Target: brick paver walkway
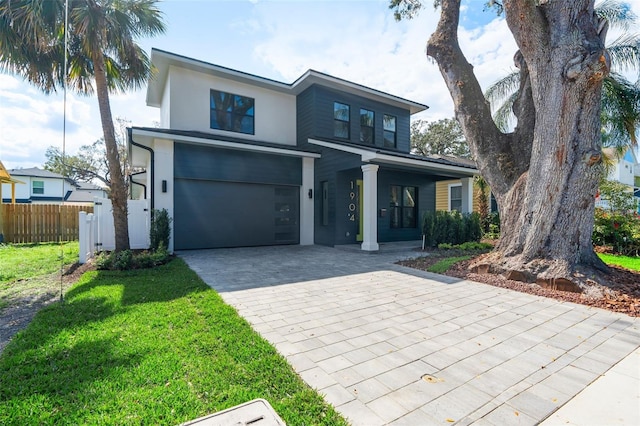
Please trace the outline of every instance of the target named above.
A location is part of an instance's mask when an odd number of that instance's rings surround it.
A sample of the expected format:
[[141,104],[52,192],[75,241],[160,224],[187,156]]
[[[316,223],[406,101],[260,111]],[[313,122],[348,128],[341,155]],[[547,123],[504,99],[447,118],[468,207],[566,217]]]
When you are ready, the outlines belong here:
[[422,272],[395,265],[394,261],[411,253],[366,254],[316,246],[287,246],[180,252],[192,268],[284,355],[307,383],[318,390],[354,425],[423,425],[427,424],[534,425],[545,419],[640,345],[640,320],[620,314]]

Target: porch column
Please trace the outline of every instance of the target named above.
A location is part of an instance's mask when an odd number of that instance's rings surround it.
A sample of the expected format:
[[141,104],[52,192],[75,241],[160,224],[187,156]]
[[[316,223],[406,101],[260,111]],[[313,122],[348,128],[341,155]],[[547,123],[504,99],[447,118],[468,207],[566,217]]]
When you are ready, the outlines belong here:
[[462,186],[462,213],[473,213],[473,182],[473,177],[469,178],[461,178]]
[[380,249],[377,240],[377,173],[380,166],[372,164],[361,165],[363,173],[363,208],[361,213],[363,217],[363,241],[360,248],[365,251],[376,251]]

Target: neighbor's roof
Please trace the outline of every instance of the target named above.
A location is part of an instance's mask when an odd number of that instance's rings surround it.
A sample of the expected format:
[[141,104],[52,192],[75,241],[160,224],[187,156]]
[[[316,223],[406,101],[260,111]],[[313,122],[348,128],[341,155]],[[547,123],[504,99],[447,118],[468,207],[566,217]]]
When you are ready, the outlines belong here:
[[99,186],[91,183],[85,182],[76,182],[75,185],[77,190],[89,191],[92,190],[105,190],[105,188]]
[[33,168],[17,169],[13,169],[9,171],[12,175],[17,176],[25,176],[45,178],[51,178],[66,179],[63,175],[46,170],[40,169],[37,167],[31,167]]
[[160,107],[167,77],[170,66],[174,66],[214,76],[287,94],[296,95],[301,93],[313,84],[329,87],[360,96],[372,99],[404,109],[408,109],[412,114],[426,110],[428,106],[327,74],[310,69],[291,84],[286,83],[202,61],[154,48],[151,52],[151,59],[156,71],[155,76],[150,79],[147,90],[146,101],[148,106]]

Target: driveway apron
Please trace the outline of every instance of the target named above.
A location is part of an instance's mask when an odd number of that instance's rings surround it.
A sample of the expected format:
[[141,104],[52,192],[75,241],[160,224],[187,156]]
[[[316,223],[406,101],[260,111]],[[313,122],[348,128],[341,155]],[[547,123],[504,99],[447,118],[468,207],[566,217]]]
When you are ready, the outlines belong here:
[[[415,251],[369,254],[318,246],[280,246],[272,247],[187,251],[179,253],[189,266],[283,355],[310,386],[316,389],[354,425],[428,425],[432,424],[531,425],[540,423],[640,346],[640,320],[625,315],[415,270],[394,264],[398,259],[420,255]],[[635,404],[622,420],[626,424],[640,424],[640,412]],[[589,402],[587,409],[607,410],[607,407],[595,407]],[[612,424],[619,420],[616,413],[611,413]]]

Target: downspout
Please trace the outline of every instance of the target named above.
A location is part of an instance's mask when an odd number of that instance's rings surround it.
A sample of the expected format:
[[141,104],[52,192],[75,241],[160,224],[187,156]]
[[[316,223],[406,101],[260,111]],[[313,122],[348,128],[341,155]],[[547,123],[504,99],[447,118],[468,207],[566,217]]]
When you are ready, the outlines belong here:
[[[152,215],[154,210],[155,193],[154,188],[155,190],[154,173],[154,152],[152,148],[145,146],[134,141],[132,135],[132,128],[127,128],[128,136],[128,140],[131,146],[135,146],[147,150],[150,154],[150,158],[151,168],[150,172],[151,186],[151,201],[150,205]],[[130,148],[129,153],[129,157],[132,158],[132,151]],[[146,194],[146,187],[145,192]]]
[[[147,197],[147,186],[144,184],[137,182],[133,181],[132,175],[130,175],[129,178],[130,185],[137,185],[142,187],[143,188],[144,196],[145,200]],[[132,193],[130,193],[130,197],[132,197]]]

